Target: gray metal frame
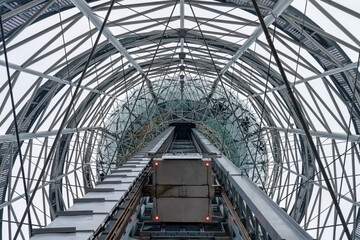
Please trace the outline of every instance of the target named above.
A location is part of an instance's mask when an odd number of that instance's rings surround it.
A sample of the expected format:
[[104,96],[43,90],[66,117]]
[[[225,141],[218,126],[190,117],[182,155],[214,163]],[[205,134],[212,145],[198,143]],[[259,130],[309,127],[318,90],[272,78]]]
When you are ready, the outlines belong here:
[[[240,219],[245,221],[246,230],[255,237],[255,239],[294,239],[314,239],[303,229],[287,214],[275,203],[257,186],[246,176],[242,173],[240,169],[235,165],[226,157],[223,156],[219,158],[214,158],[214,168],[219,181],[228,195],[231,196],[233,206],[236,209]],[[222,153],[208,141],[200,132],[195,129],[193,131],[202,144],[206,147],[207,151],[220,154]]]
[[[163,117],[175,113],[160,108],[163,99],[157,99],[162,88],[153,89],[153,82],[171,78],[176,85],[181,61],[178,56],[182,46],[187,55],[183,61],[185,78],[188,83],[184,88],[184,98],[190,98],[192,82],[200,80],[204,84],[210,81],[217,87],[206,86],[193,90],[199,104],[213,92],[226,91],[241,100],[251,111],[259,126],[258,133],[239,144],[247,145],[259,137],[266,139],[268,175],[262,182],[265,192],[316,239],[327,238],[341,239],[345,237],[339,220],[328,197],[328,193],[298,123],[281,79],[264,38],[252,34],[259,25],[250,1],[244,0],[214,1],[190,0],[217,69],[227,69],[221,76],[221,84],[216,85],[217,74],[187,1],[185,1],[184,22],[188,32],[183,44],[178,35],[179,22],[182,18],[178,10],[171,20],[151,69],[148,70],[174,3],[160,0],[140,3],[128,1],[117,2],[106,26],[112,34],[112,44],[105,37],[99,43],[72,109],[72,115],[57,146],[57,150],[30,210],[34,226],[46,226],[54,216],[54,211],[63,210],[71,206],[73,199],[82,196],[85,188],[93,187],[100,173],[96,163],[102,154],[98,152],[103,137],[119,141],[119,131],[108,128],[111,117],[123,104],[129,120],[128,130],[139,116],[128,111],[129,100],[145,79],[143,74],[148,71],[144,93],[151,93],[145,104],[143,117],[158,113]],[[319,13],[321,17],[338,28],[336,34],[314,19],[306,9],[298,10],[292,6],[282,9],[269,27],[289,79],[293,80],[293,88],[330,179],[354,238],[359,227],[359,173],[360,168],[358,143],[360,127],[358,56],[360,49],[357,28],[350,29],[345,19],[351,18],[355,23],[360,20],[360,15],[345,4],[323,1],[310,0],[305,2]],[[40,1],[9,1],[1,3],[6,33],[6,38],[22,144],[21,149],[25,159],[27,189],[31,192],[56,133],[92,46],[98,28],[68,1],[57,0],[52,3]],[[13,236],[22,213],[21,208],[25,203],[18,161],[18,148],[14,139],[14,128],[7,85],[2,82],[0,88],[0,199],[3,237]],[[167,127],[167,120],[161,119],[159,124],[147,135],[123,140],[124,147],[144,144]],[[201,131],[219,146],[229,144],[221,137],[225,127],[215,133],[204,126]],[[88,3],[94,16],[100,19],[110,4],[93,1]],[[271,18],[276,1],[258,1],[264,17]],[[236,52],[243,47],[247,39],[254,39],[253,44],[237,59]],[[240,128],[240,121],[228,120],[234,131]],[[26,223],[22,228],[21,238],[29,238]],[[200,123],[210,108],[209,104],[201,119],[194,122]],[[262,169],[255,164],[243,168]],[[6,64],[1,60],[1,74]],[[214,121],[222,120],[220,114]],[[146,133],[146,126],[139,126]],[[333,16],[343,16],[340,20]],[[1,57],[4,50],[0,47]]]

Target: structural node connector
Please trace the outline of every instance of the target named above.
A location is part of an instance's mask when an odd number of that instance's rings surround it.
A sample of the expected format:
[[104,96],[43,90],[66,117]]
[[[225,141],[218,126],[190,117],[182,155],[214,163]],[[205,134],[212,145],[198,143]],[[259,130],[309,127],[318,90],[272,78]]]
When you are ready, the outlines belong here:
[[178,32],[179,39],[180,38],[185,38],[187,33],[187,30],[183,29],[179,29]]
[[180,52],[182,53],[179,53],[179,58],[181,59],[185,59],[186,54],[184,52]]

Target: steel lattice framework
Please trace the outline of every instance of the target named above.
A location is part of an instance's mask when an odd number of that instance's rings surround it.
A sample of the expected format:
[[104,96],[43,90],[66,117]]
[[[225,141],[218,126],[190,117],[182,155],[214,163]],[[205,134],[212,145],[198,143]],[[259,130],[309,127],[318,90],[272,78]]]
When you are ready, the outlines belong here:
[[[312,151],[295,111],[250,0],[224,0],[148,1],[132,0],[116,1],[112,7],[109,1],[55,0],[9,0],[1,2],[1,14],[4,33],[0,49],[0,79],[6,79],[9,70],[15,104],[11,105],[8,82],[0,81],[0,207],[2,238],[13,238],[19,228],[20,238],[28,239],[30,228],[28,216],[22,221],[27,204],[24,187],[34,199],[28,204],[33,227],[46,226],[58,211],[68,208],[73,201],[95,185],[101,175],[111,172],[111,165],[119,164],[145,143],[151,140],[173,121],[186,120],[195,122],[202,133],[257,182],[268,195],[316,239],[347,239],[344,230]],[[359,188],[360,181],[359,141],[360,137],[359,71],[360,33],[357,26],[360,22],[360,11],[349,2],[340,4],[329,0],[258,0],[258,4],[302,112],[353,238],[360,238]],[[16,112],[20,147],[16,140],[16,130],[12,110]],[[110,7],[111,11],[107,22],[102,24]],[[104,25],[98,45],[95,40]],[[112,149],[113,157],[105,149]],[[92,48],[95,53],[89,58]],[[66,112],[67,107],[70,111],[68,118]]]
[[[158,109],[155,105],[146,89],[142,92],[136,91],[132,93],[125,104],[119,106],[117,110],[113,112],[106,125],[110,134],[104,135],[100,144],[102,148],[97,162],[100,173],[105,175],[110,174],[112,169],[116,170],[120,163],[124,162],[162,131],[165,127],[177,122],[188,122],[195,123],[200,130],[210,139],[238,166],[260,186],[265,187],[264,183],[266,179],[267,167],[265,144],[262,137],[258,137],[259,125],[244,104],[228,93],[232,107],[237,110],[233,112],[223,90],[219,89],[208,106],[206,102],[207,92],[211,91],[211,82],[193,78],[185,79],[182,84],[180,79],[173,78],[153,82],[153,88],[158,97]],[[126,122],[130,118],[130,122]]]

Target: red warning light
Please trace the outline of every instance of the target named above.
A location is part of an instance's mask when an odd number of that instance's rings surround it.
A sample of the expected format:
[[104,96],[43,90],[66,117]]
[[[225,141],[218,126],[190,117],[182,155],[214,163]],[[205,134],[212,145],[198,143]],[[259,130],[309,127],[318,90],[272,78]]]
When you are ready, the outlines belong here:
[[206,167],[209,167],[210,165],[209,161],[208,163],[207,161],[205,164]]
[[156,221],[159,220],[159,216],[155,216],[155,219]]
[[154,165],[157,166],[160,164],[157,162],[155,162]]
[[208,216],[204,219],[206,219],[206,221],[210,221],[210,217]]

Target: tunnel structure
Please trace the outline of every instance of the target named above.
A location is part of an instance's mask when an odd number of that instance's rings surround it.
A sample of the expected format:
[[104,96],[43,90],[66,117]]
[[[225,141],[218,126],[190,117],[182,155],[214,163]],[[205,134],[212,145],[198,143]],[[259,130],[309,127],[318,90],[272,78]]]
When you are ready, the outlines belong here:
[[360,239],[359,171],[360,107],[359,99],[360,11],[357,1],[299,0],[157,0],[152,1],[52,0],[5,0],[0,2],[1,25],[0,46],[0,161],[0,233],[2,239],[335,239]]

